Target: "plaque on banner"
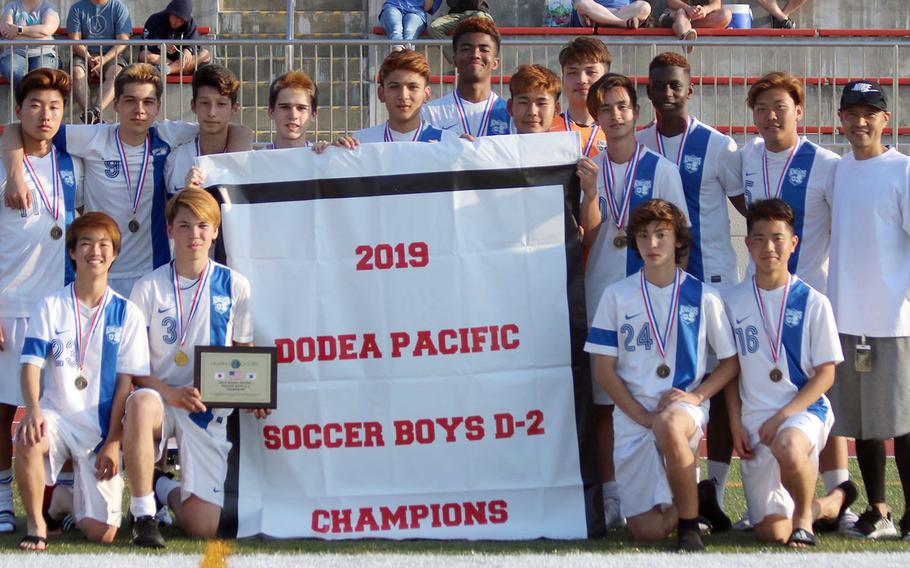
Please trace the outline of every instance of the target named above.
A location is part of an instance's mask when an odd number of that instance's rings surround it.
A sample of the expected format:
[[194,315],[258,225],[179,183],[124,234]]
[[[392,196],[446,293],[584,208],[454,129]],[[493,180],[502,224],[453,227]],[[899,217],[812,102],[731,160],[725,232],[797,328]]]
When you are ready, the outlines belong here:
[[277,408],[277,351],[276,347],[202,346],[195,346],[194,386],[199,390],[202,401],[209,408]]

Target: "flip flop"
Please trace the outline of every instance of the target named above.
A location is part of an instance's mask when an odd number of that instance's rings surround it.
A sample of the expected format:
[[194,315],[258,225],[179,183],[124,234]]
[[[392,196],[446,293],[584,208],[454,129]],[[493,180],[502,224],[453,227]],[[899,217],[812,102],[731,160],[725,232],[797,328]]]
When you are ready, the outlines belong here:
[[638,17],[632,17],[627,19],[625,23],[627,29],[634,30],[638,29],[640,27],[641,21]]
[[787,542],[787,547],[797,548],[801,545],[806,547],[817,546],[817,540],[815,535],[803,528],[795,528],[792,532]]
[[[695,29],[691,29],[685,33],[681,35],[679,39],[683,41],[695,41],[698,37],[697,31]],[[694,49],[694,45],[686,45],[684,48],[687,54],[691,53]]]
[[[19,548],[22,550],[38,552],[43,552],[47,550],[48,546],[46,537],[26,534],[22,538],[19,543]],[[30,547],[24,545],[26,545],[33,545]]]

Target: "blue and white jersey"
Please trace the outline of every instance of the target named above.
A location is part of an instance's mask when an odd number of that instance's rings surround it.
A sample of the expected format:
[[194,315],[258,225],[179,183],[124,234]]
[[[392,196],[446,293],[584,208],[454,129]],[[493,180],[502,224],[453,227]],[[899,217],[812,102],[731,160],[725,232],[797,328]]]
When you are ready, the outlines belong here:
[[[607,166],[608,152],[603,152],[595,161],[600,169],[597,175],[597,189],[599,197],[602,223],[590,248],[587,260],[585,282],[588,322],[591,323],[602,295],[607,286],[638,272],[644,266],[641,258],[629,247],[618,248],[614,247],[614,239],[617,235],[617,229],[611,213],[606,204],[607,187],[603,173]],[[641,203],[657,198],[665,199],[678,207],[687,215],[686,203],[679,172],[673,163],[648,149],[643,148],[632,186],[629,214]],[[634,159],[622,164],[612,163],[615,180],[613,192],[617,203],[621,203],[624,180],[629,166],[633,163]]]
[[198,137],[192,141],[178,146],[171,151],[165,162],[165,170],[166,190],[169,198],[185,187],[185,181],[186,175],[190,168],[195,164],[195,159],[200,155]]
[[743,194],[740,161],[736,141],[690,116],[688,129],[685,133],[672,137],[659,136],[654,122],[636,134],[638,141],[678,165],[685,196],[693,240],[686,270],[700,280],[719,288],[739,283],[736,255],[732,245],[728,207],[728,198]]
[[423,106],[421,112],[423,119],[431,124],[460,136],[466,133],[476,136],[483,136],[504,135],[517,133],[508,110],[506,101],[492,92],[487,100],[475,103],[460,99],[456,100],[456,95],[454,91],[444,96],[433,100]]
[[[838,155],[815,144],[803,137],[791,158],[791,150],[767,153],[768,164],[767,175],[764,170],[765,143],[761,136],[751,139],[740,151],[742,168],[742,179],[747,204],[767,198],[766,179],[772,196],[781,188],[780,198],[790,205],[795,215],[795,233],[801,240],[794,254],[790,258],[788,269],[821,293],[826,293],[831,229],[834,177],[839,159]],[[751,261],[747,275],[755,273]]]
[[[648,409],[655,408],[662,395],[672,387],[687,391],[697,388],[705,374],[709,346],[722,359],[735,356],[736,350],[719,293],[715,289],[684,273],[680,286],[677,317],[666,348],[666,361],[661,360],[642,294],[640,274],[636,273],[608,287],[604,292],[589,332],[584,351],[617,358],[616,372],[636,400]],[[666,327],[673,290],[673,285],[660,288],[649,284],[649,291],[657,326],[662,332]],[[659,378],[657,368],[664,363],[670,367],[670,377]]]
[[389,123],[383,123],[357,131],[352,136],[361,143],[378,143],[390,141],[401,142],[435,142],[457,140],[459,136],[450,130],[444,130],[422,121],[420,128],[407,132],[401,133],[387,127]]
[[[149,352],[144,319],[137,307],[109,288],[100,305],[93,308],[79,305],[82,328],[78,330],[70,284],[39,301],[30,317],[20,362],[44,369],[40,402],[42,408],[52,408],[65,419],[68,425],[95,445],[103,441],[107,436],[118,373],[140,376],[149,375]],[[99,308],[104,311],[98,315],[95,330],[85,348],[85,358],[81,372],[77,366],[76,333],[82,333],[81,338],[88,338],[91,324]],[[76,385],[76,380],[80,375],[86,379],[87,384],[82,391]]]
[[[56,148],[84,159],[85,211],[100,211],[109,215],[117,222],[121,232],[121,251],[109,274],[110,279],[137,278],[170,261],[170,251],[164,214],[167,197],[165,174],[165,162],[172,149],[184,143],[192,141],[198,133],[198,125],[177,121],[162,121],[150,127],[147,152],[145,144],[134,146],[122,144],[129,172],[125,171],[121,163],[118,124],[90,125],[62,125],[54,140]],[[139,230],[133,234],[128,228],[132,218],[137,185],[145,173],[135,218],[139,223]]]
[[[179,367],[175,361],[176,354],[181,350],[179,332],[177,299],[174,293],[172,263],[162,266],[136,282],[131,293],[131,298],[149,323],[148,334],[151,362],[151,374],[174,388],[193,384],[194,345],[231,346],[234,342],[247,343],[253,342],[253,324],[250,309],[250,283],[244,276],[225,266],[210,260],[211,271],[207,278],[191,279],[179,277],[180,299],[184,322],[189,320],[183,350],[189,358],[189,364]],[[198,307],[193,318],[188,317],[201,280],[204,288],[199,292]]]
[[[790,402],[799,390],[814,376],[816,367],[829,362],[840,363],[843,357],[831,304],[825,296],[797,277],[793,277],[783,313],[784,322],[781,333],[781,354],[776,366],[784,376],[778,383],[771,380],[770,373],[775,367],[770,340],[763,324],[751,278],[723,292],[729,324],[733,328],[741,370],[739,383],[743,424],[759,425]],[[760,290],[768,330],[776,335],[781,315],[781,305],[785,286],[772,290]],[[806,410],[824,421],[832,409],[826,397],[822,396]]]
[[[32,206],[27,210],[16,210],[0,205],[0,318],[27,318],[36,304],[43,298],[71,282],[74,277],[72,265],[65,250],[66,228],[74,220],[76,210],[83,205],[82,161],[59,151],[53,151],[42,157],[29,156],[30,171],[25,167],[25,181],[30,190]],[[4,199],[6,186],[6,171],[0,164],[0,201]],[[51,232],[55,225],[64,231],[60,239],[52,239]],[[58,186],[56,204],[53,197],[54,185]],[[36,178],[44,193],[43,197],[36,184]],[[55,175],[54,162],[58,170]]]

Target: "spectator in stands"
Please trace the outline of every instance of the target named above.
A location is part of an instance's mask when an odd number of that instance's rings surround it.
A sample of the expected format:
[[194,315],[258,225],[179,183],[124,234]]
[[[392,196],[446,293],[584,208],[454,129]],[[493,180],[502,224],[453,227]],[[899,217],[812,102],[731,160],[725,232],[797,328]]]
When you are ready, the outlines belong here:
[[[379,18],[388,38],[392,40],[400,40],[410,41],[418,38],[426,28],[428,15],[434,13],[439,9],[442,0],[385,0]],[[395,45],[396,50],[404,49],[404,45]],[[414,49],[409,43],[409,49]]]
[[[722,7],[721,0],[667,0],[666,7],[658,19],[658,26],[668,28],[672,28],[675,34],[682,40],[694,40],[699,36],[694,28],[702,28],[725,29],[732,19],[732,13],[730,9]],[[691,47],[687,47],[687,51],[691,51]]]
[[[152,14],[146,21],[143,30],[143,39],[172,40],[188,40],[197,38],[197,28],[192,16],[192,0],[172,0],[163,11]],[[191,74],[201,65],[211,61],[210,51],[196,46],[168,44],[166,57],[167,61],[167,74]],[[138,52],[139,61],[162,66],[159,44],[150,44]]]
[[768,11],[772,18],[772,27],[782,29],[791,29],[795,28],[795,24],[790,16],[800,8],[808,0],[785,0],[783,8],[780,7],[777,0],[757,0],[758,4]]
[[[114,100],[114,80],[127,62],[122,53],[126,49],[125,45],[107,47],[76,45],[73,49],[72,73],[73,77],[73,92],[76,103],[83,109],[83,122],[90,124],[100,123],[103,109]],[[129,10],[121,0],[80,0],[70,8],[67,21],[67,29],[70,40],[89,39],[87,40],[126,40],[130,38],[132,26]],[[89,108],[88,93],[88,78],[103,80],[94,104]]]
[[572,22],[572,26],[576,27],[584,25],[597,27],[599,25],[632,29],[637,29],[646,21],[651,12],[651,6],[647,1],[641,0],[575,0]]
[[[4,6],[0,19],[0,36],[8,40],[51,39],[59,26],[59,15],[48,0],[15,0]],[[56,52],[54,46],[17,46],[8,50],[0,59],[0,74],[12,80],[17,85],[29,71],[42,67],[57,68],[58,64]]]
[[[452,33],[459,22],[470,17],[480,17],[494,20],[489,11],[489,6],[487,0],[446,0],[449,7],[449,13],[435,19],[430,23],[427,31],[429,36],[435,39],[445,39]],[[451,63],[454,59],[451,46],[443,46],[443,53],[447,61]]]

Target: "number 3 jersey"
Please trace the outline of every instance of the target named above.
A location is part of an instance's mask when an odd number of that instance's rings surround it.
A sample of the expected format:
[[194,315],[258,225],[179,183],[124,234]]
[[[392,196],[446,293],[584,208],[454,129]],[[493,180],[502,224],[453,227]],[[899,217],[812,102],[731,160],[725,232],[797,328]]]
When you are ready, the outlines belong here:
[[[96,438],[99,444],[107,436],[118,373],[141,376],[149,374],[149,353],[145,330],[145,321],[136,306],[109,288],[98,307],[90,308],[80,305],[79,321],[83,329],[78,329],[70,285],[42,299],[35,308],[30,318],[20,362],[44,369],[42,385],[41,407],[53,409],[61,415],[69,426],[87,438]],[[77,333],[81,333],[79,343],[92,334],[86,346],[82,369],[77,368]],[[97,322],[93,333],[90,332],[93,320]]]
[[[676,321],[666,346],[666,358],[662,360],[641,287],[641,275],[637,273],[606,288],[594,317],[585,346],[585,351],[617,358],[616,371],[634,398],[648,409],[654,409],[663,393],[673,387],[690,392],[699,385],[705,373],[708,345],[722,359],[735,356],[736,350],[719,293],[713,288],[684,273],[680,284]],[[666,326],[674,290],[672,285],[660,288],[649,284],[649,292],[656,325],[663,335]],[[658,377],[658,368],[665,363],[670,369],[670,375],[665,378]]]
[[[210,260],[207,271],[196,280],[178,276],[180,295],[179,305],[174,291],[173,262],[159,268],[137,281],[132,290],[131,298],[149,323],[148,334],[152,375],[173,387],[193,385],[194,346],[229,346],[235,343],[249,343],[253,341],[253,326],[250,309],[250,283],[244,276],[225,266]],[[189,362],[181,367],[174,360],[180,350],[188,356]],[[198,307],[193,312],[194,298]],[[178,312],[182,312],[182,323]]]

